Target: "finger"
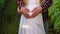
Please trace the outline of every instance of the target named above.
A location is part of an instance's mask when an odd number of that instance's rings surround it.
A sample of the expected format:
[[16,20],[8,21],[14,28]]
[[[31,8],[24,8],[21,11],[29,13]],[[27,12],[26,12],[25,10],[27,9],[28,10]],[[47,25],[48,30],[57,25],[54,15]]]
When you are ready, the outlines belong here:
[[29,9],[25,8],[25,10],[29,11]]
[[23,14],[26,18],[30,18],[30,15],[27,13],[23,13]]

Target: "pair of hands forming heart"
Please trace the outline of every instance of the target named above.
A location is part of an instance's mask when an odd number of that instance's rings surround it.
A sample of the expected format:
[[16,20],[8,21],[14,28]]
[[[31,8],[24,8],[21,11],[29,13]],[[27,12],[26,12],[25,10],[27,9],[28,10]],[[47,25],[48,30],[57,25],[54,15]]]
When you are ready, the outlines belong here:
[[31,16],[27,13],[30,12],[29,9],[28,9],[25,7],[21,7],[21,11],[18,12],[20,12],[27,18],[33,18],[37,16],[41,11],[42,13],[42,7],[38,6],[40,7],[37,7],[32,10],[33,14]]

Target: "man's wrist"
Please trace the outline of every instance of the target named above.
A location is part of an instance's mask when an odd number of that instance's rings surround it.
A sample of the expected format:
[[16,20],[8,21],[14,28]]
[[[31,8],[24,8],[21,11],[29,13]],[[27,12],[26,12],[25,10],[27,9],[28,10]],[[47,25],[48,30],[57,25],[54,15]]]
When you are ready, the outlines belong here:
[[40,7],[41,10],[44,8]]
[[38,7],[40,8],[40,14],[42,12],[43,8],[42,7]]

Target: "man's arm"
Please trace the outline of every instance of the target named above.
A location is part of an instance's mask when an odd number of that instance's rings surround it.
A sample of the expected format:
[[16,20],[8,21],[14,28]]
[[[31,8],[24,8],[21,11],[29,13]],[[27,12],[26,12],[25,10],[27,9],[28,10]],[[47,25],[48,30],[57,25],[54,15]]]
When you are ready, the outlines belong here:
[[17,0],[17,3],[20,10],[21,8],[22,6],[23,8],[23,1],[21,0]]
[[46,0],[44,4],[41,5],[42,9],[43,10],[47,9],[52,5],[52,1],[54,0]]

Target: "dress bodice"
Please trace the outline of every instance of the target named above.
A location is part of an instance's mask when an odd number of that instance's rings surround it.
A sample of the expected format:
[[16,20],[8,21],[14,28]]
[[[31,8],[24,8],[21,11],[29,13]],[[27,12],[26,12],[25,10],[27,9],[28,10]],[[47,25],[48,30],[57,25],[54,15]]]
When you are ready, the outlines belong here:
[[38,6],[40,6],[40,0],[28,0],[27,3],[26,7],[30,10],[29,15],[31,16],[33,12],[31,11]]
[[38,4],[41,2],[38,0],[28,0],[27,4],[29,5],[33,5]]
[[35,8],[35,7],[40,6],[40,0],[28,0],[26,7],[31,11]]

